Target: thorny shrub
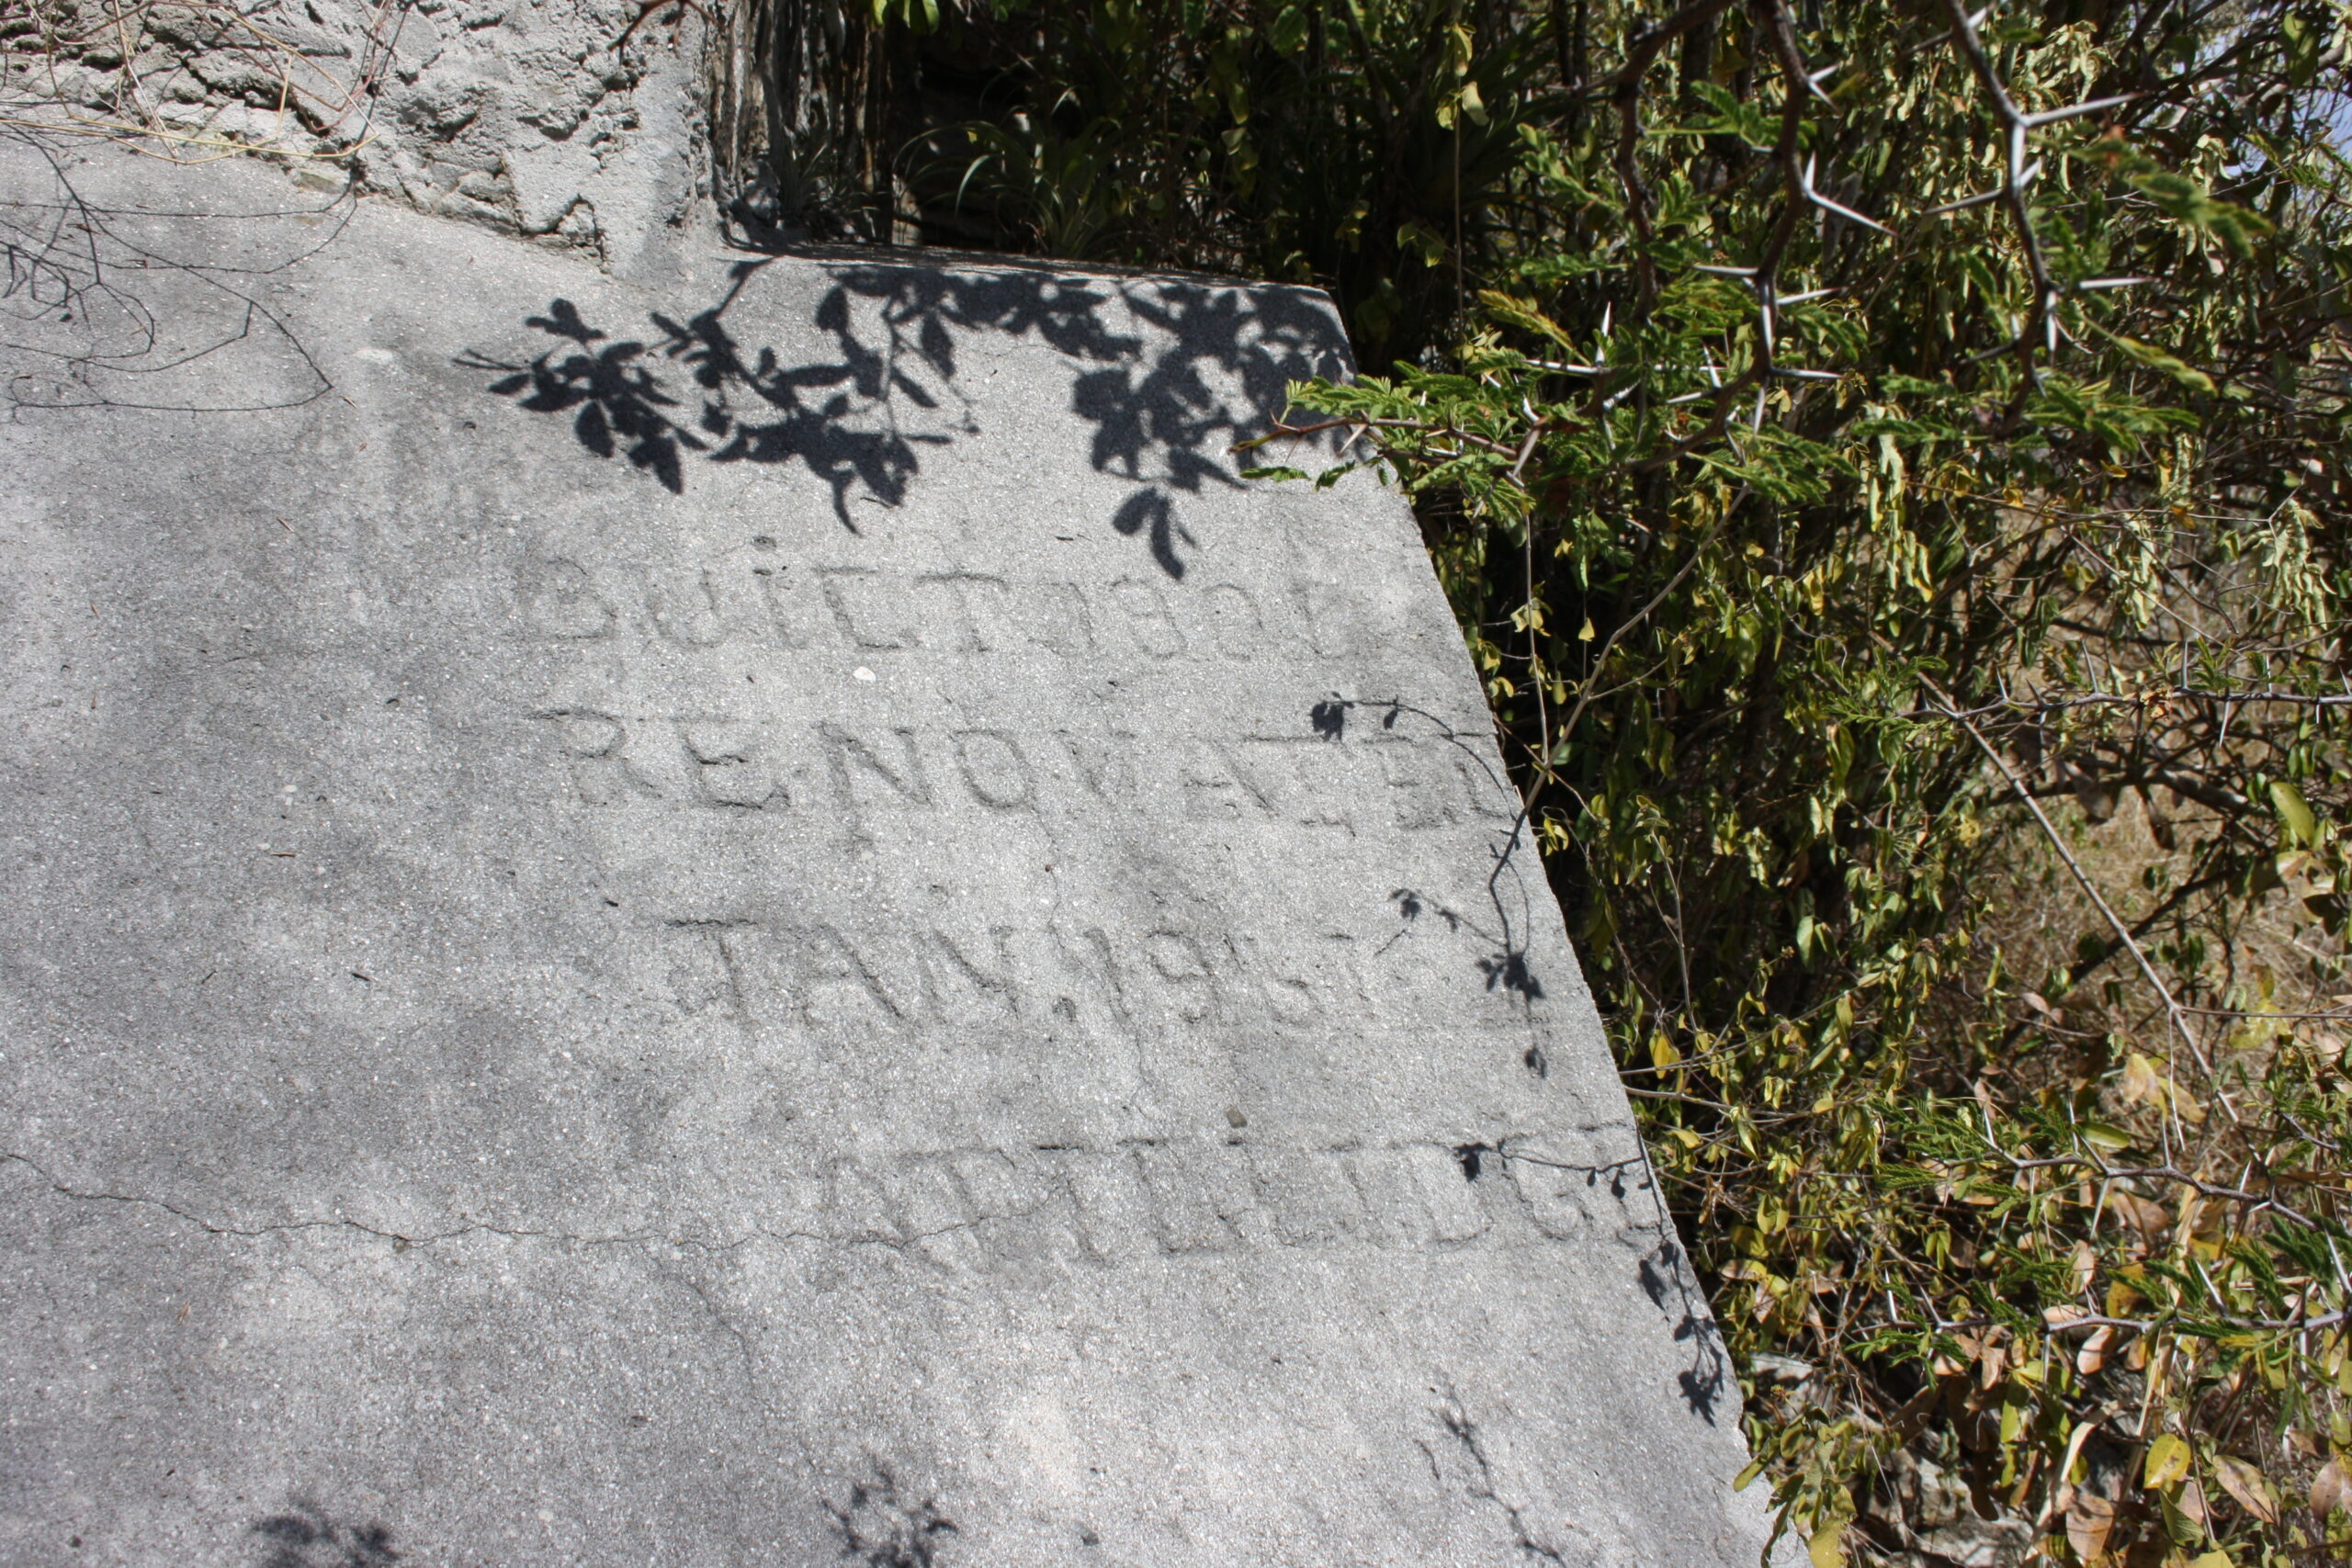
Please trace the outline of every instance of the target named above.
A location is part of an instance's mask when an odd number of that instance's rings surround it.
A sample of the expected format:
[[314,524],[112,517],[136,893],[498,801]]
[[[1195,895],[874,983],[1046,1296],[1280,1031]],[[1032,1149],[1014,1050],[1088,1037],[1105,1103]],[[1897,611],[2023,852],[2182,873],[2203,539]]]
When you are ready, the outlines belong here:
[[[1983,1530],[1933,1528],[1889,1482],[1907,1450],[1966,1483],[1976,1521],[2005,1519],[2007,1549],[2035,1561],[2197,1564],[2339,1561],[2352,1546],[2344,1140],[2352,1134],[2338,996],[2346,936],[2345,18],[2335,6],[2021,6],[1972,18],[1956,5],[1594,6],[1580,114],[1483,90],[1479,107],[1514,115],[1519,214],[1442,363],[1297,392],[1422,502],[1435,551],[1517,763],[1530,818],[1612,1004],[1611,1034],[1735,1346],[1751,1373],[1748,1436],[1815,1562],[1962,1556]],[[2037,863],[2064,874],[2075,940],[2059,949],[2004,918]],[[2089,830],[2132,796],[2151,846],[2137,856]],[[2292,967],[2244,961],[2248,923],[2290,928]],[[1485,83],[1472,54],[1460,75],[1460,114]]]

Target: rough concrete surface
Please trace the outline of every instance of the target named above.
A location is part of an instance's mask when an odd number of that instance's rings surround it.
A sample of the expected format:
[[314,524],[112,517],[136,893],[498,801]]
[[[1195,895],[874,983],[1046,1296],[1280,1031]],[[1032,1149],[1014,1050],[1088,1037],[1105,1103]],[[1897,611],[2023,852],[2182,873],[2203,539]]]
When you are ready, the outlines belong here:
[[57,0],[42,6],[41,50],[18,38],[0,66],[0,102],[10,117],[113,134],[146,130],[182,157],[199,160],[250,147],[280,158],[312,187],[377,193],[424,210],[587,254],[624,275],[665,266],[695,198],[695,36],[631,0]]
[[[1765,1534],[1758,1493],[1738,1495],[1737,1389],[1652,1185],[1558,914],[1515,817],[1470,666],[1402,502],[1359,478],[1328,491],[1239,480],[1229,447],[1279,408],[1285,379],[1343,365],[1328,303],[1301,291],[848,255],[748,258],[695,245],[660,287],[390,205],[310,202],[250,164],[182,169],[62,153],[87,239],[25,263],[47,291],[9,302],[0,524],[0,1563],[298,1568],[784,1565],[1744,1564]],[[0,192],[56,204],[60,164],[11,143]]]

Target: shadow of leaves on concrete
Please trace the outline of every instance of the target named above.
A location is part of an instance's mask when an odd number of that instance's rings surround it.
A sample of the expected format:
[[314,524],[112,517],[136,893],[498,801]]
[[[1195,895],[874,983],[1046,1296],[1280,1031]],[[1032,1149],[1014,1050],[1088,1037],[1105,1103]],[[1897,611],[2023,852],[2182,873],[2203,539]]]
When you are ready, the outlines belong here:
[[842,1542],[842,1557],[865,1568],[937,1568],[944,1539],[956,1533],[957,1527],[940,1513],[933,1499],[909,1501],[901,1496],[898,1480],[889,1469],[877,1466],[869,1479],[853,1483],[845,1506],[827,1503]]
[[380,1523],[362,1523],[336,1518],[314,1502],[298,1501],[283,1512],[266,1517],[248,1528],[256,1548],[254,1568],[389,1568],[402,1558],[391,1546],[391,1531]]
[[830,283],[809,322],[832,342],[830,355],[805,360],[743,341],[729,317],[768,267],[811,264],[773,256],[734,264],[720,299],[693,314],[652,311],[645,337],[620,337],[589,322],[571,300],[559,298],[523,324],[559,342],[527,361],[468,355],[459,364],[499,375],[486,389],[533,412],[571,415],[574,439],[594,457],[622,459],[682,495],[690,463],[800,464],[831,489],[835,516],[854,533],[853,501],[898,507],[922,469],[922,451],[980,433],[959,377],[967,346],[989,338],[1034,341],[1072,367],[1068,410],[1091,426],[1090,464],[1134,486],[1106,520],[1117,533],[1140,540],[1167,577],[1181,579],[1200,542],[1182,519],[1182,498],[1242,484],[1229,450],[1283,414],[1290,381],[1345,371],[1344,346],[1335,321],[1319,302],[1297,290],[1154,278],[1071,277],[1039,269],[974,272],[884,261],[826,265]]

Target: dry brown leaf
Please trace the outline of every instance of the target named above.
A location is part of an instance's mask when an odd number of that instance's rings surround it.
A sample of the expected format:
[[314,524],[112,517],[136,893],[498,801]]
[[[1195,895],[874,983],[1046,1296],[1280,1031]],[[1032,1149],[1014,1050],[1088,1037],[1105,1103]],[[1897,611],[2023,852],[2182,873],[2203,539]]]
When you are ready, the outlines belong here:
[[2117,1188],[2109,1193],[2109,1205],[2126,1224],[2154,1238],[2160,1236],[2171,1226],[2171,1216],[2160,1204]]
[[2080,1558],[2086,1562],[2097,1562],[2104,1553],[2107,1541],[2114,1528],[2116,1510],[2112,1501],[2084,1488],[2076,1491],[2066,1510],[2065,1529],[2067,1540]]
[[2278,1515],[2267,1483],[2261,1470],[2245,1461],[2224,1455],[2216,1457],[2211,1466],[2212,1473],[2224,1491],[2250,1514],[2266,1524],[2276,1524]]
[[2308,1500],[2312,1512],[2324,1519],[2333,1509],[2352,1505],[2352,1477],[2348,1479],[2341,1460],[2332,1459],[2318,1472],[2311,1485]]
[[2076,1242],[2070,1261],[2072,1292],[2078,1294],[2089,1289],[2096,1277],[2098,1261],[2095,1250],[2086,1240]]
[[2119,1096],[2128,1104],[2136,1104],[2159,1099],[2162,1093],[2162,1077],[2150,1058],[2141,1053],[2130,1053],[2118,1087]]
[[2104,1369],[2108,1354],[2118,1336],[2118,1330],[2111,1325],[2101,1325],[2087,1336],[2075,1355],[2076,1371],[2086,1378]]

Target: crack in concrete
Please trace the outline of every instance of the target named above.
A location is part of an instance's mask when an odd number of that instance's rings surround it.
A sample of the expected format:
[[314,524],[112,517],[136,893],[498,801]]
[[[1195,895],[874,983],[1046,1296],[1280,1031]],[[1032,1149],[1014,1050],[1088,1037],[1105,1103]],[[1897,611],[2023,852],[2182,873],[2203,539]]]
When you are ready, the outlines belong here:
[[708,1293],[701,1283],[684,1274],[673,1274],[662,1269],[661,1276],[681,1285],[695,1297],[707,1315],[733,1338],[742,1358],[747,1375],[756,1383],[762,1380],[757,1354],[747,1333]]
[[754,1226],[742,1235],[720,1241],[650,1232],[589,1235],[557,1230],[503,1226],[473,1219],[445,1230],[415,1235],[385,1229],[346,1217],[289,1220],[248,1226],[220,1224],[164,1199],[140,1194],[80,1189],[71,1186],[34,1158],[14,1150],[0,1149],[0,1160],[23,1165],[59,1196],[72,1201],[156,1209],[208,1235],[245,1240],[300,1231],[345,1231],[392,1243],[397,1250],[430,1247],[482,1233],[507,1239],[554,1242],[581,1247],[666,1247],[711,1253],[732,1253],[763,1239],[783,1247],[797,1242],[848,1247],[878,1247],[899,1254],[914,1253],[926,1242],[997,1221],[1023,1219],[1040,1212],[1036,1207],[1009,1215],[984,1215],[896,1238],[876,1235],[831,1236],[810,1232]]
[[[1538,1543],[1530,1533],[1522,1508],[1502,1498],[1496,1488],[1492,1464],[1478,1438],[1477,1429],[1459,1400],[1449,1389],[1449,1404],[1436,1413],[1446,1432],[1466,1451],[1480,1473],[1477,1484],[1465,1490],[1475,1499],[1490,1502],[1503,1512],[1511,1528],[1514,1545],[1522,1552],[1541,1562],[1566,1568],[1566,1559],[1561,1550]],[[1429,1454],[1433,1472],[1439,1469],[1434,1453]]]

